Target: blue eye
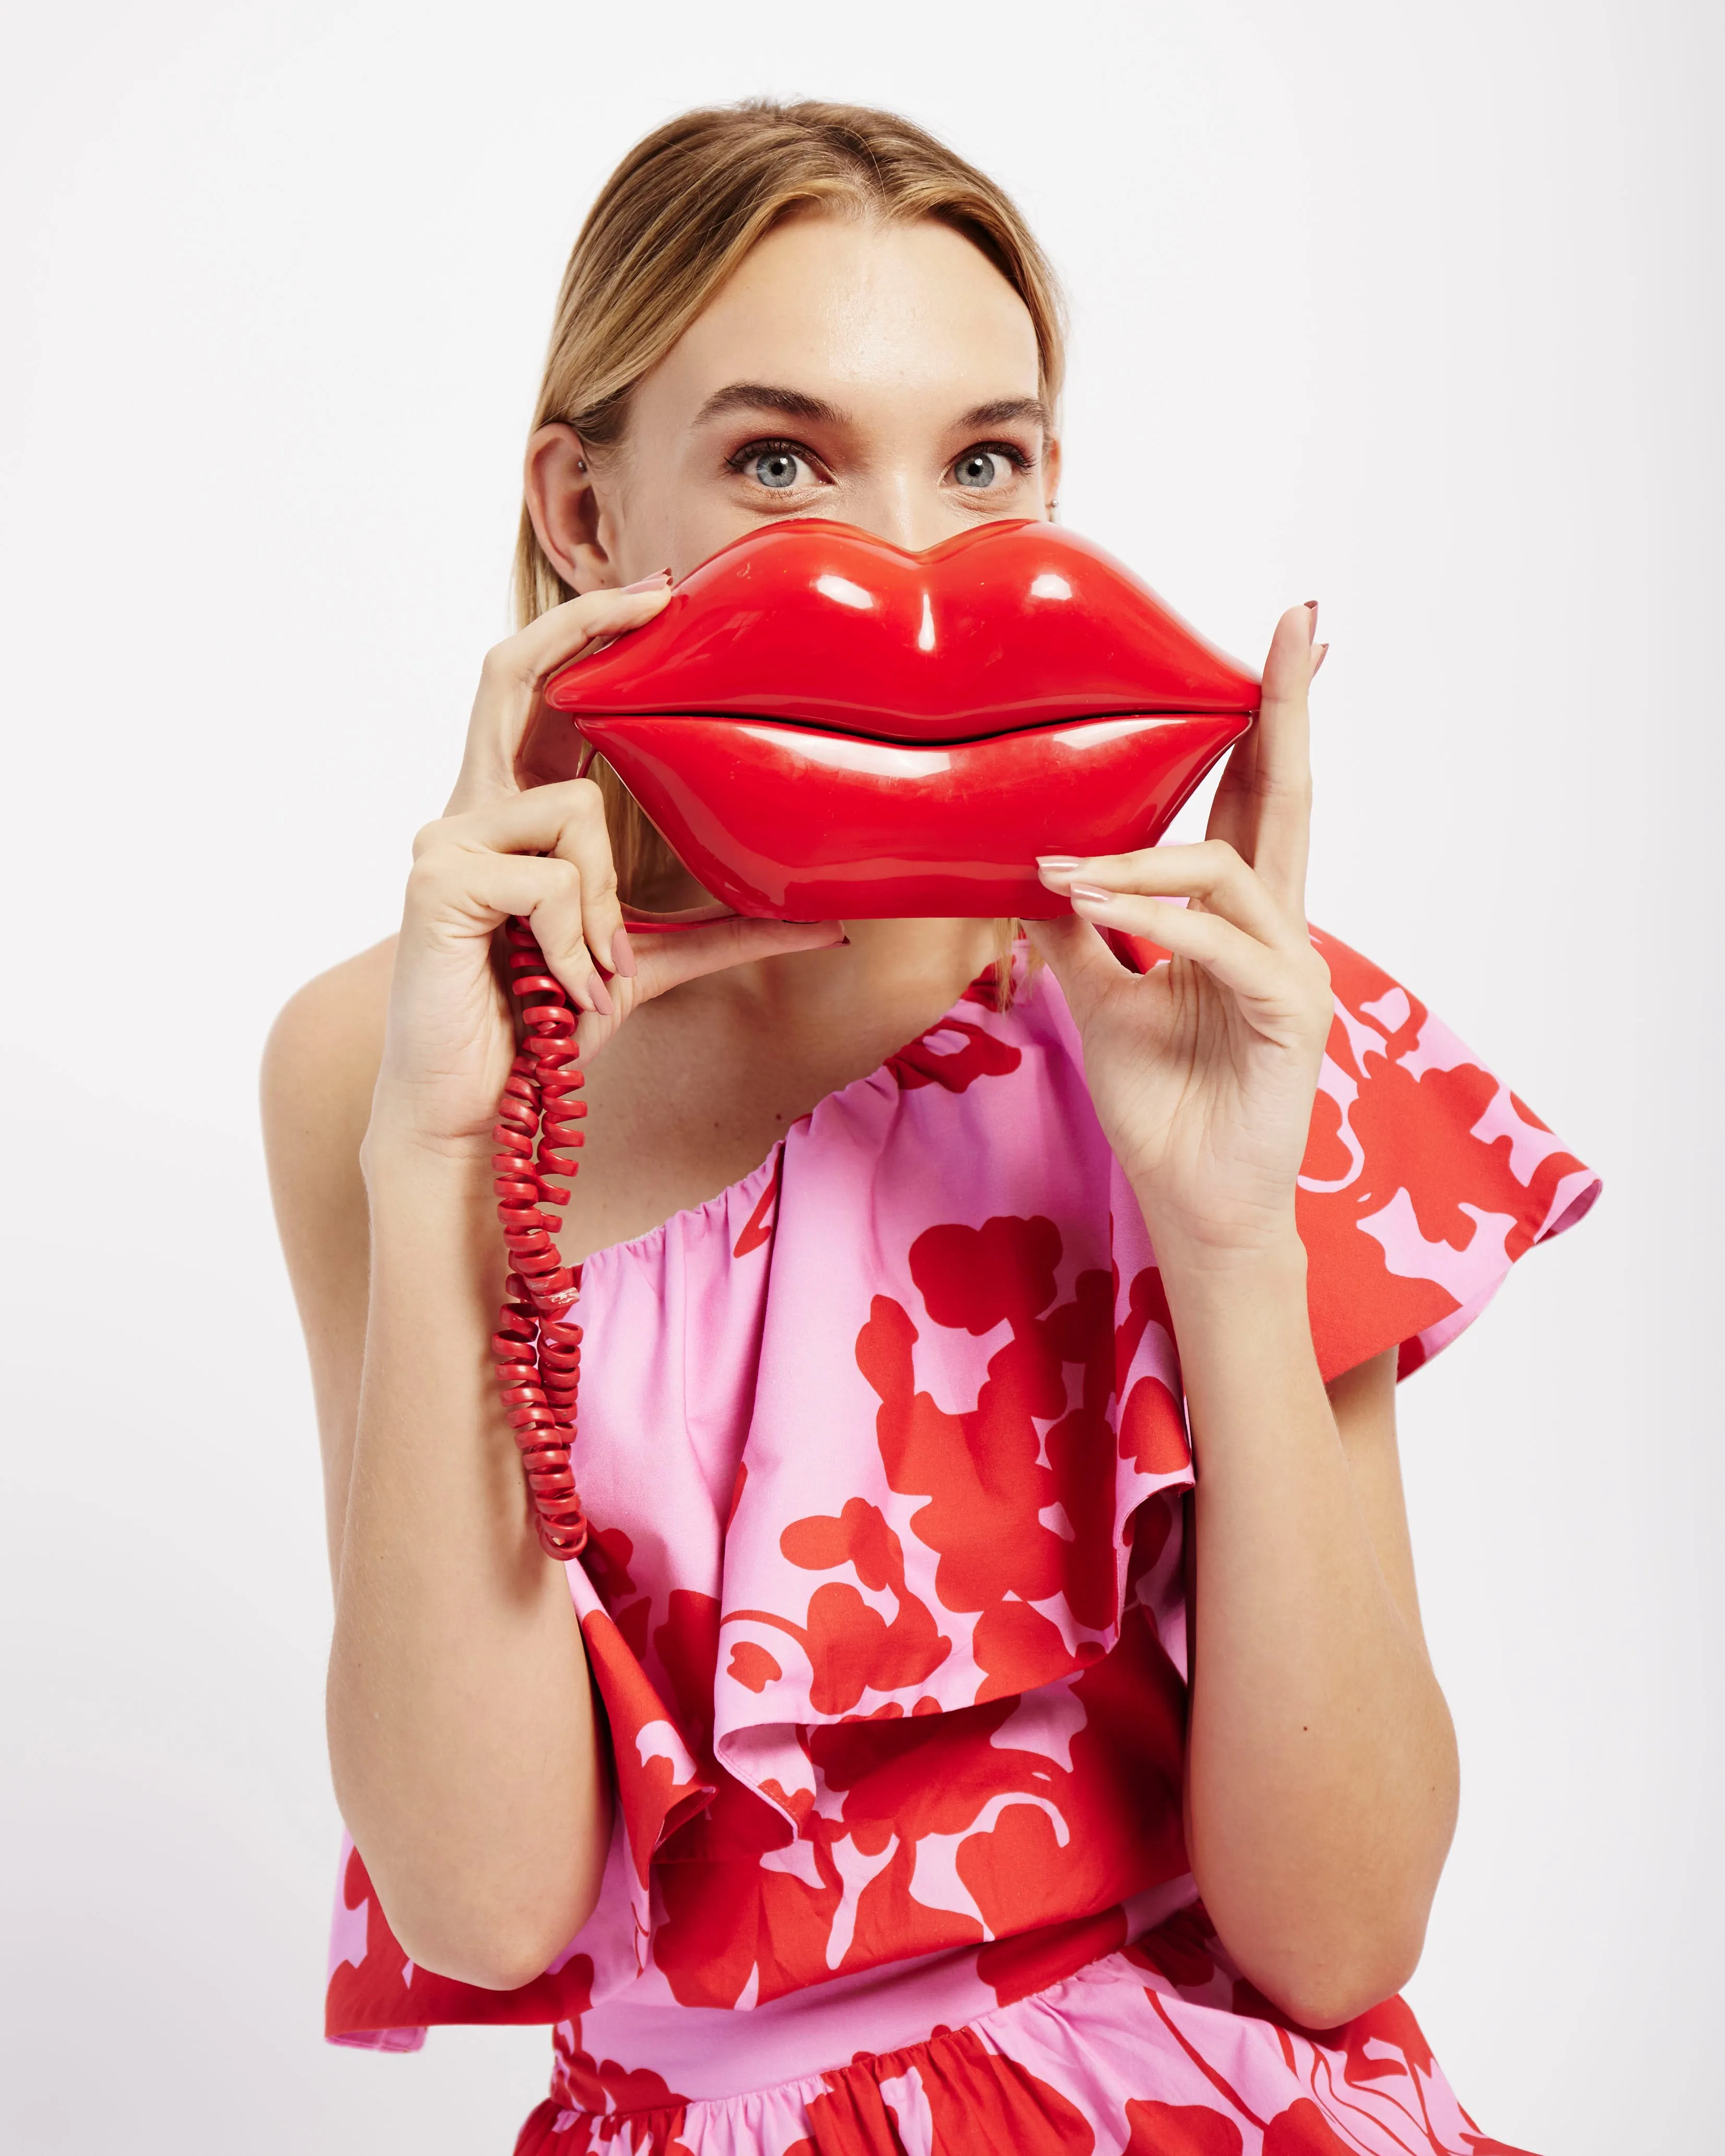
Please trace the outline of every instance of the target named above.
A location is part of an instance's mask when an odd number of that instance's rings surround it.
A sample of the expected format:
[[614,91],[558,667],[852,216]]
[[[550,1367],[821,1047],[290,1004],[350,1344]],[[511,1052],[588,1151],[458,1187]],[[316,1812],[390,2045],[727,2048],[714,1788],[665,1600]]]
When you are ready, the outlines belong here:
[[1010,461],[997,450],[973,449],[963,454],[953,466],[953,475],[958,485],[968,489],[983,490],[993,487],[1012,470]]
[[757,484],[767,489],[779,490],[792,487],[796,484],[800,459],[785,449],[773,449],[762,453],[754,459],[750,468],[751,475]]

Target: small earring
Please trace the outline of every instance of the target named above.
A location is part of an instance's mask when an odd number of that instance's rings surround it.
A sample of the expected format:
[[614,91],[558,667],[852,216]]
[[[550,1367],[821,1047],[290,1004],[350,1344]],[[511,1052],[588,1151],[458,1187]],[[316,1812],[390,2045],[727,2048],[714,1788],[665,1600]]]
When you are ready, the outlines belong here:
[[586,461],[578,459],[577,465],[578,473],[585,474],[588,470]]

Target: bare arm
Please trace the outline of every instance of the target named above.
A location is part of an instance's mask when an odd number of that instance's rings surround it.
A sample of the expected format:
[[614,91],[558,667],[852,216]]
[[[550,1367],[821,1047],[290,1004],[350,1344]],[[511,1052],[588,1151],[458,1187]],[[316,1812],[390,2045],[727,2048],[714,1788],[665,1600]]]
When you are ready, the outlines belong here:
[[578,1930],[596,1893],[609,1819],[591,1688],[563,1569],[544,1557],[531,1529],[516,1452],[490,1384],[488,1334],[502,1283],[487,1164],[382,1146],[362,1158],[382,1050],[391,945],[315,981],[281,1014],[264,1058],[264,1122],[277,1211],[310,1351],[319,1417],[336,1629],[331,1659],[329,1720],[337,1797],[398,1936],[420,1966],[495,1989],[526,1980]]
[[396,941],[393,937],[313,981],[292,998],[276,1021],[265,1050],[260,1084],[264,1131],[276,1220],[309,1351],[323,1465],[326,1534],[332,1585],[339,1573],[366,1336],[370,1254],[367,1204],[359,1161],[382,1051],[384,1019]]
[[[1313,1350],[1294,1199],[1333,1000],[1303,917],[1310,798],[1306,693],[1317,660],[1306,608],[1283,616],[1266,667],[1262,718],[1230,762],[1205,844],[1043,865],[1045,881],[1071,893],[1076,918],[1035,928],[1083,1032],[1086,1073],[1099,1113],[1148,1224],[1174,1322],[1195,1443],[1196,1614],[1186,1815],[1194,1874],[1221,1937],[1246,1975],[1307,2026],[1334,2026],[1394,1991],[1414,1969],[1455,1818],[1457,1778],[1453,1732],[1421,1637],[1394,1446],[1392,1358],[1383,1356],[1325,1390]],[[1127,973],[1095,932],[1098,925],[1151,938],[1174,955],[1142,978]]]
[[[492,1190],[491,1122],[514,1048],[507,1009],[490,964],[492,932],[511,914],[529,916],[550,964],[582,1010],[581,1051],[590,1059],[641,1001],[700,973],[838,938],[837,925],[726,924],[634,957],[624,938],[598,790],[585,780],[521,793],[512,779],[514,753],[540,678],[586,644],[650,619],[663,593],[604,592],[553,610],[488,659],[453,814],[420,834],[399,939],[313,983],[282,1014],[265,1063],[264,1107],[274,1187],[313,1365],[321,1425],[336,1613],[326,1698],[336,1794],[394,1932],[418,1964],[488,1988],[512,1988],[541,1971],[592,1912],[608,1844],[609,1800],[597,1707],[564,1568],[539,1547],[515,1444],[495,1399],[488,1346],[505,1276]],[[617,971],[608,989],[593,960],[596,951]]]
[[1186,1814],[1194,1872],[1217,1929],[1249,1976],[1306,2026],[1332,2027],[1400,1988],[1417,1965],[1431,1901],[1455,1826],[1458,1773],[1452,1727],[1421,1634],[1394,1450],[1393,1350],[1324,1392],[1312,1353],[1301,1251],[1260,1275],[1170,1286],[1197,1450],[1195,1627]]

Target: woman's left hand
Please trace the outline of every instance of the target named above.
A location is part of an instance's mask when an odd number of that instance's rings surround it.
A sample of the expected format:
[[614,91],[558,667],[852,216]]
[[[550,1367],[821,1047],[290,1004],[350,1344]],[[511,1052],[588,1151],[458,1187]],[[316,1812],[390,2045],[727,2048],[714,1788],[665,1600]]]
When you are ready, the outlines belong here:
[[[1327,969],[1309,941],[1303,903],[1311,804],[1307,691],[1326,648],[1313,647],[1316,606],[1291,608],[1278,623],[1265,669],[1260,717],[1231,753],[1202,844],[1153,848],[1114,857],[1045,860],[1040,866],[1048,888],[1070,894],[1076,917],[1029,924],[1032,938],[1057,977],[1082,1036],[1086,1076],[1103,1129],[1136,1190],[1163,1262],[1227,1262],[1284,1248],[1294,1230],[1294,1197],[1332,1009]],[[1096,930],[1106,927],[1153,940],[1173,956],[1141,977],[1119,963]]]

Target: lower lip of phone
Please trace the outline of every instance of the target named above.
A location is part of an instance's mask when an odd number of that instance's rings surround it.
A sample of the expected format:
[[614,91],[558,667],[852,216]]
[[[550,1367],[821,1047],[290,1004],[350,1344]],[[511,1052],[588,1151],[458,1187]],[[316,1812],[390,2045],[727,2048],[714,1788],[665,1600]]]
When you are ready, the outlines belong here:
[[1112,715],[962,742],[914,745],[740,716],[582,716],[581,723],[545,711],[523,745],[523,775],[541,783],[573,775],[584,747],[599,750],[690,872],[717,900],[747,916],[799,920],[932,916],[1051,918],[1070,911],[1068,901],[1040,882],[1036,856],[1057,852],[1091,857],[1153,844],[1216,760],[1252,722],[1243,712]]

